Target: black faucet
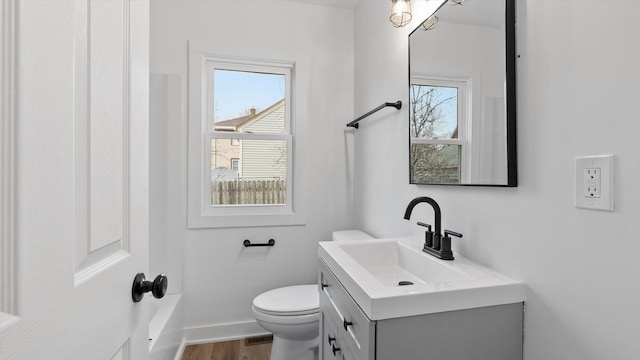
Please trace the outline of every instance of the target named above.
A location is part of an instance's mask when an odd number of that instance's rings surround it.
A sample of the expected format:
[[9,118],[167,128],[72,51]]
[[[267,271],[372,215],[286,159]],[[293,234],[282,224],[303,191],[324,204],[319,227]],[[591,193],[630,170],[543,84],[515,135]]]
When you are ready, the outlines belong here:
[[420,222],[418,222],[418,225],[427,227],[427,231],[425,233],[425,243],[423,249],[423,251],[443,260],[454,260],[453,253],[451,249],[451,236],[456,236],[462,238],[462,234],[457,233],[449,230],[445,230],[444,237],[441,233],[441,211],[440,207],[436,201],[429,197],[417,197],[410,202],[404,214],[404,219],[409,220],[414,207],[419,203],[425,202],[431,205],[434,211],[435,219],[435,227],[433,233],[431,230],[431,225]]

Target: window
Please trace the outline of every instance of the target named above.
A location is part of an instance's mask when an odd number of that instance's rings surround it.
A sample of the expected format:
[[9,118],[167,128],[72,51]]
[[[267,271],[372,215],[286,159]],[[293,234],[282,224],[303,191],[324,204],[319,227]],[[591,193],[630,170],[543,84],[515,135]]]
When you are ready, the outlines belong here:
[[447,80],[416,77],[412,79],[410,93],[412,107],[410,111],[410,153],[411,183],[459,183],[467,174],[468,157],[466,153],[469,147],[468,140],[467,117],[466,113],[468,106],[467,82],[459,80]]
[[[190,205],[190,227],[250,226],[300,224],[301,218],[294,205],[293,160],[293,115],[292,83],[294,63],[225,58],[201,55],[201,110],[198,128],[202,129],[200,136],[202,140],[200,170],[201,175],[199,200],[190,190],[190,202],[200,202],[200,208]],[[190,176],[195,174],[196,170],[190,168]],[[189,118],[191,125],[197,120]],[[195,162],[190,162],[190,167],[195,167]]]
[[231,159],[231,169],[237,172],[239,169],[239,159]]

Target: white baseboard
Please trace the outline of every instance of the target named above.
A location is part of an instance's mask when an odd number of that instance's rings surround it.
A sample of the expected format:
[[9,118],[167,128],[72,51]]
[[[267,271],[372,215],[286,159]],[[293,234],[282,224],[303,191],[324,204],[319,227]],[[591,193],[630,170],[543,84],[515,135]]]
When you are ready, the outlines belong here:
[[177,350],[177,351],[173,360],[181,360],[184,353],[185,347],[186,349],[187,343],[186,338],[183,338]]
[[268,334],[268,332],[264,329],[255,321],[251,321],[247,322],[226,324],[218,324],[198,327],[184,328],[184,334],[187,345],[215,342],[243,339],[250,336],[255,336]]

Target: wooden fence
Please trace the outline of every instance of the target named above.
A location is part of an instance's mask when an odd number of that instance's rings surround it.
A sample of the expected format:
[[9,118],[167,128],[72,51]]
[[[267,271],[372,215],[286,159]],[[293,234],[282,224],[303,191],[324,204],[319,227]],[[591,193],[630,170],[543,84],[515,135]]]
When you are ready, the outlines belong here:
[[246,180],[224,181],[213,181],[211,184],[211,205],[217,205],[248,204],[285,204],[286,198],[286,184],[285,180],[277,180]]

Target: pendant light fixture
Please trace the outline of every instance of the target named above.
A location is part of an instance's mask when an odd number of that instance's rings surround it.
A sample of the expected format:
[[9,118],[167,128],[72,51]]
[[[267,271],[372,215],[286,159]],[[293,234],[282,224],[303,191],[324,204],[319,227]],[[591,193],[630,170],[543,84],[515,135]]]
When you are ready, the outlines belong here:
[[410,22],[412,17],[410,0],[391,0],[392,4],[392,13],[389,19],[395,28],[406,26]]
[[436,15],[433,15],[428,18],[420,25],[420,29],[426,31],[434,29],[439,19]]

